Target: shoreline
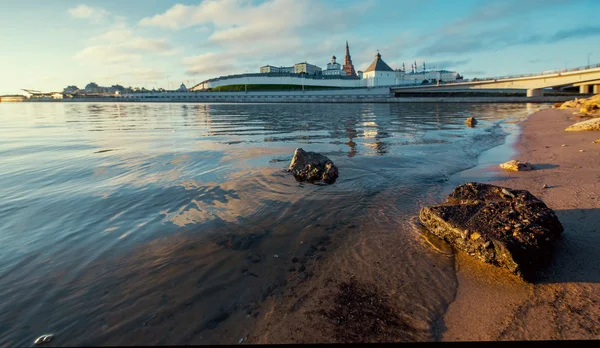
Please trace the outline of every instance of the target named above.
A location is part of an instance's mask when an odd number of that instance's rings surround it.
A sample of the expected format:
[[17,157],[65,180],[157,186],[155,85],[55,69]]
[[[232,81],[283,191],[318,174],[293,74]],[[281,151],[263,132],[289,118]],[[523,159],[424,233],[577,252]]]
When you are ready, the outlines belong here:
[[[474,173],[491,184],[529,191],[544,202],[556,212],[565,229],[556,249],[552,264],[538,273],[538,279],[531,285],[493,266],[476,261],[461,252],[456,252],[457,293],[443,317],[442,341],[550,340],[589,339],[600,339],[600,301],[597,295],[600,291],[600,270],[597,259],[600,241],[600,201],[599,197],[600,145],[592,143],[599,137],[598,132],[563,132],[566,127],[581,120],[573,117],[572,110],[545,109],[532,114],[520,124],[520,130],[516,140],[512,145],[514,152],[513,158],[532,163],[537,169],[531,172],[509,172],[501,170],[497,165],[505,160],[500,158],[495,165],[488,165],[460,175],[464,178]],[[550,189],[542,189],[543,184],[548,184]]]
[[207,103],[230,104],[309,104],[353,103],[381,103],[385,104],[410,103],[533,103],[547,103],[564,102],[573,99],[573,96],[541,96],[537,97],[515,96],[500,97],[496,96],[458,97],[390,97],[386,95],[364,96],[357,97],[352,95],[333,96],[329,95],[311,95],[311,93],[297,92],[293,95],[284,95],[270,94],[250,96],[246,95],[241,95],[237,92],[213,92],[213,95],[198,97],[185,97],[191,99],[184,99],[172,97],[161,100],[153,99],[142,99],[120,98],[110,99],[102,98],[79,100],[58,99],[54,100],[33,100],[21,101],[25,103],[178,103],[203,104]]

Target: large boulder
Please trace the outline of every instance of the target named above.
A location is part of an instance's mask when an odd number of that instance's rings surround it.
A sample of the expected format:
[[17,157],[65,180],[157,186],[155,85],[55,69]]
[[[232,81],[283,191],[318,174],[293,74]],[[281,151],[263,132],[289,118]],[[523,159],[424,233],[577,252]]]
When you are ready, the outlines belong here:
[[545,264],[549,259],[552,242],[560,236],[563,228],[555,213],[540,200],[527,191],[510,189],[487,184],[475,183],[468,183],[456,187],[443,204],[421,208],[420,214],[421,223],[434,234],[450,243],[455,247],[482,261],[509,269],[513,273],[528,278],[537,269]]
[[530,163],[526,162],[521,162],[518,160],[511,160],[506,162],[499,165],[502,168],[506,170],[517,171],[529,171],[534,169],[532,165]]
[[338,176],[338,170],[331,160],[325,156],[318,153],[305,151],[301,148],[296,148],[293,158],[289,166],[288,171],[292,172],[297,181],[303,182],[316,183],[323,182],[321,183],[333,184]]
[[570,131],[595,131],[600,130],[600,118],[594,118],[592,119],[576,123],[566,128],[565,131],[569,132]]

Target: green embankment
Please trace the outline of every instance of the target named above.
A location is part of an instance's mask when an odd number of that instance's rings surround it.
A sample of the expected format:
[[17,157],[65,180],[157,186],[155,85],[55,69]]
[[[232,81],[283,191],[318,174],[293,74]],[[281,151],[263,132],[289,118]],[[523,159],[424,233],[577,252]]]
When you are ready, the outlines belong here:
[[[258,85],[254,85],[250,84],[248,85],[234,85],[222,86],[209,89],[207,91],[216,92],[230,92],[257,91],[293,91],[302,90],[302,85],[286,85],[280,84]],[[332,89],[338,89],[339,87],[310,86],[304,86],[304,90]]]

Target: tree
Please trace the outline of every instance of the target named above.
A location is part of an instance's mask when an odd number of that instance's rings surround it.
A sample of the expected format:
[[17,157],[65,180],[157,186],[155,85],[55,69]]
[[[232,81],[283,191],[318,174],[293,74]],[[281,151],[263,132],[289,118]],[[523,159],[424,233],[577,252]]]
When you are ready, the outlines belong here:
[[85,88],[86,91],[94,91],[99,87],[95,82],[91,82],[87,84]]
[[67,87],[63,89],[63,93],[70,94],[75,93],[80,90],[79,89],[77,86],[74,85],[68,86]]

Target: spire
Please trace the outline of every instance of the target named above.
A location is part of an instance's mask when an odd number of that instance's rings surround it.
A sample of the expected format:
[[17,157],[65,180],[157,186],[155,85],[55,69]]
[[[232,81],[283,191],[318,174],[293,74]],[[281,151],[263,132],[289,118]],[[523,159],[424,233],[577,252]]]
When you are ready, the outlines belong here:
[[346,54],[344,60],[343,70],[346,72],[346,76],[356,76],[356,73],[353,66],[351,57],[349,51],[349,47],[347,39],[346,42]]

